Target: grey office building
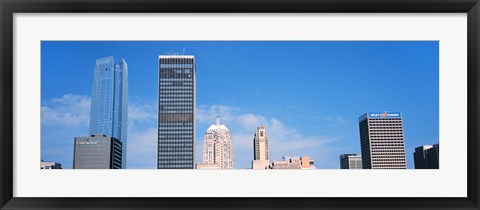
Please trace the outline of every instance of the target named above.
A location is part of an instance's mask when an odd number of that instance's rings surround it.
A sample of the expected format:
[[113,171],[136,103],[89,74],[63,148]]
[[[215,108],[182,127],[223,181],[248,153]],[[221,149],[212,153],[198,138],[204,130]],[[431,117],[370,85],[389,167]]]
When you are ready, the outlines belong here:
[[158,150],[157,169],[195,169],[195,133],[196,127],[195,123],[196,85],[195,75],[196,69],[194,56],[190,55],[161,55],[158,60],[159,78],[158,120]]
[[74,146],[74,154],[73,169],[120,169],[122,166],[122,142],[115,138],[107,136],[103,134],[98,134],[85,137],[75,137]]
[[362,169],[362,158],[360,155],[354,154],[344,154],[340,155],[340,168],[343,169]]
[[415,148],[414,157],[415,170],[416,169],[439,169],[439,144],[434,144],[436,145],[426,145]]
[[359,120],[360,138],[362,157],[362,165],[363,169],[406,169],[406,163],[404,139],[404,133],[402,115],[400,112],[368,112],[360,117]]

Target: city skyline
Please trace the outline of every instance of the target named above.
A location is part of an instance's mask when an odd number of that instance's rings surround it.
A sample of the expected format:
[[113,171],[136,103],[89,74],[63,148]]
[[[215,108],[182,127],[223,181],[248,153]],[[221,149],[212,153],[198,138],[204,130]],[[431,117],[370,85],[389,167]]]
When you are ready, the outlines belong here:
[[[92,68],[81,68],[89,56],[104,53],[107,48],[123,54],[112,53],[114,57],[125,57],[129,64],[131,86],[129,117],[133,118],[128,131],[134,133],[135,139],[129,142],[129,148],[134,154],[126,158],[134,162],[126,168],[151,168],[151,160],[146,159],[156,152],[149,149],[156,132],[151,126],[156,120],[155,99],[156,93],[148,88],[157,84],[150,79],[156,77],[149,60],[156,53],[155,58],[169,51],[186,48],[186,54],[193,54],[198,58],[197,115],[198,131],[206,129],[217,115],[221,116],[225,124],[231,128],[232,139],[235,150],[235,168],[248,168],[253,157],[252,138],[256,126],[264,124],[269,131],[269,158],[276,161],[284,155],[309,155],[316,161],[317,168],[338,168],[338,154],[359,152],[358,126],[355,122],[361,112],[380,110],[398,110],[404,112],[406,153],[412,153],[415,146],[438,142],[438,42],[80,42],[42,42],[42,158],[64,164],[67,169],[69,164],[61,160],[62,154],[52,152],[53,148],[68,147],[61,141],[52,141],[53,136],[67,135],[52,129],[65,126],[64,132],[79,133],[82,126],[74,123],[81,122],[87,111],[81,109],[89,103],[90,97],[79,84],[64,83],[74,75],[80,82],[89,83],[83,79]],[[71,49],[78,61],[70,59],[69,66],[75,66],[69,75],[54,69],[62,66],[62,61],[53,67],[43,55],[55,56],[66,48]],[[65,125],[54,125],[58,120],[69,117],[76,118]],[[79,102],[76,111],[67,115],[72,107],[71,101]],[[202,145],[201,132],[196,132],[197,144]],[[390,80],[395,80],[396,87],[386,87]],[[408,168],[413,168],[412,160],[407,156]],[[141,60],[146,65],[139,65],[139,57],[149,57]],[[197,148],[196,162],[200,161]],[[429,122],[423,121],[422,117],[429,118]],[[133,65],[138,72],[133,73]],[[66,77],[65,81],[56,79]]]

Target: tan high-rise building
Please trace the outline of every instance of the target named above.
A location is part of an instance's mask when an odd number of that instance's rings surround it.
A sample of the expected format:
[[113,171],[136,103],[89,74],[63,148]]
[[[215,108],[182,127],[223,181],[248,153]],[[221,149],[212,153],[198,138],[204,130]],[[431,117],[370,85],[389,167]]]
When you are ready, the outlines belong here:
[[252,168],[255,169],[268,169],[269,165],[268,154],[268,137],[267,132],[265,126],[260,125],[262,126],[258,126],[253,140],[254,146],[254,159],[252,162]]
[[388,112],[368,112],[359,118],[360,139],[362,156],[362,165],[363,169],[406,169],[406,160],[404,138],[404,133],[402,115],[400,112]]
[[233,169],[233,146],[229,130],[225,125],[220,125],[219,121],[219,117],[217,115],[216,124],[210,126],[207,130],[204,136],[203,157],[203,162],[202,167],[207,165],[210,166],[216,165],[220,169]]

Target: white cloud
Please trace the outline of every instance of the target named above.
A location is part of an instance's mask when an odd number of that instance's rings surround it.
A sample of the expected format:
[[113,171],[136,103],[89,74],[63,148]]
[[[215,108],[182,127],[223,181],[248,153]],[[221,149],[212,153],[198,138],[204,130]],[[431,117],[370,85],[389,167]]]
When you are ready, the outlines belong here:
[[157,108],[156,104],[151,104],[145,103],[141,104],[135,103],[131,103],[133,104],[129,104],[128,117],[129,122],[135,123],[136,122],[146,122],[150,123],[158,121],[157,120]]
[[[41,108],[42,114],[42,125],[61,126],[76,126],[89,124],[90,116],[90,107],[91,99],[89,96],[85,96],[72,94],[66,94],[60,98],[54,98],[49,100],[45,100]],[[156,104],[151,104],[144,102],[138,103],[132,101],[129,105],[128,116],[129,122],[135,123],[136,122],[147,122],[149,123],[156,122],[157,118],[157,108]]]
[[41,108],[41,118],[42,126],[51,126],[72,127],[88,125],[89,121],[90,103],[90,97],[86,96],[70,94],[67,94],[60,98],[55,98],[50,100],[44,101],[45,106],[44,104]]
[[216,116],[220,116],[222,122],[230,122],[234,120],[235,116],[234,112],[238,111],[239,109],[234,107],[222,105],[200,105],[202,106],[197,106],[196,113],[196,118],[197,122],[202,123],[211,123],[215,122],[215,120]]
[[260,125],[265,125],[267,122],[266,118],[262,116],[253,114],[243,114],[237,117],[236,118],[236,122],[240,124],[243,128],[249,130],[254,130],[255,132],[256,127]]
[[343,126],[352,124],[353,122],[352,120],[342,117],[335,117],[325,116],[327,117],[323,117],[320,119],[324,121],[326,125],[333,127]]
[[135,130],[134,128],[128,136],[127,155],[127,168],[149,168],[154,169],[156,168],[157,138],[157,129],[155,125],[154,127],[139,129]]

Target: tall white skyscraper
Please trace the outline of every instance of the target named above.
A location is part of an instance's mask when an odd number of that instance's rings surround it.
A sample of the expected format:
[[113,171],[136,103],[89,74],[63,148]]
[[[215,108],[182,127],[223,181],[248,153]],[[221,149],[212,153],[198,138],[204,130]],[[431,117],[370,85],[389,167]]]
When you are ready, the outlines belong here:
[[217,115],[216,124],[210,126],[207,130],[204,136],[203,157],[203,164],[212,164],[217,165],[221,169],[233,169],[233,147],[232,140],[230,135],[229,130],[225,125],[220,125],[219,118]]
[[255,169],[268,169],[269,164],[268,155],[268,137],[267,132],[265,126],[261,125],[262,126],[258,126],[253,140],[254,146],[254,159],[252,162],[252,168]]

